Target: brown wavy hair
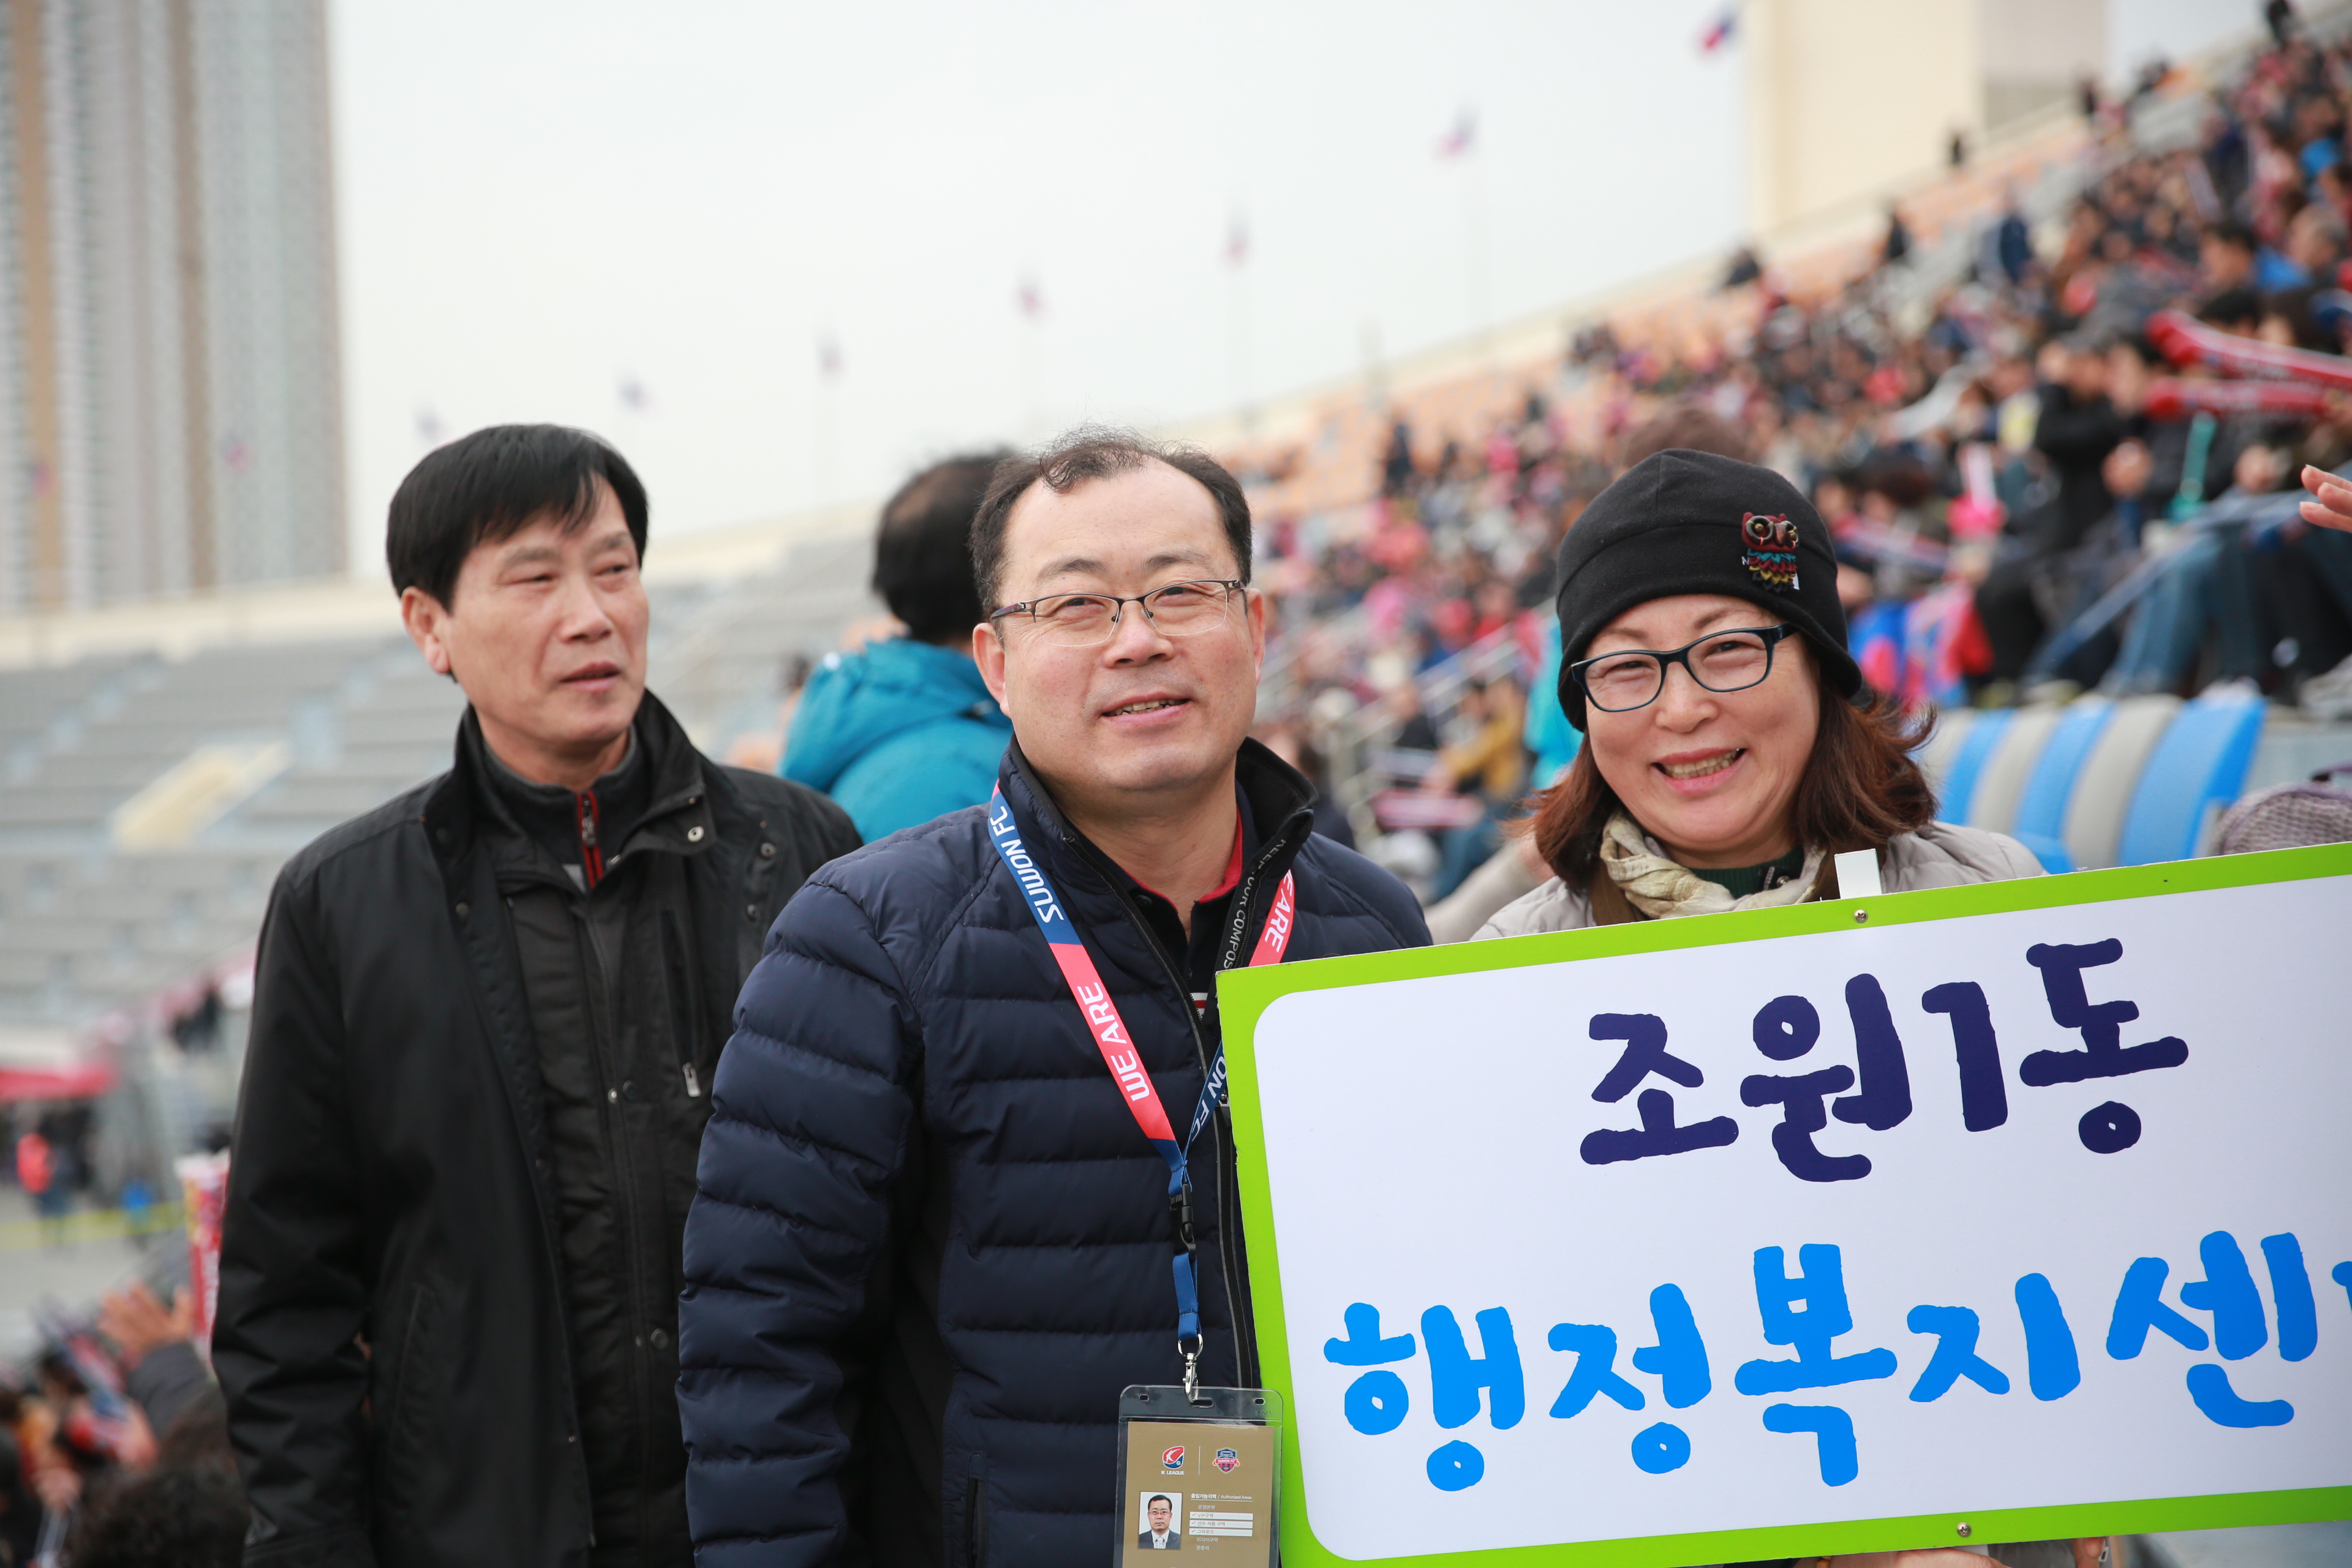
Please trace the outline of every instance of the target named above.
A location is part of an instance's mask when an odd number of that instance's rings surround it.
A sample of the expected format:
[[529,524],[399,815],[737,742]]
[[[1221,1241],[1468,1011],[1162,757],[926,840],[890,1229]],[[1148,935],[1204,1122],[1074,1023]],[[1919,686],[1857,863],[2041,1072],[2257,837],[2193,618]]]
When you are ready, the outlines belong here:
[[[1932,713],[1907,713],[1867,690],[1852,701],[1817,680],[1821,718],[1812,752],[1792,800],[1792,823],[1798,845],[1836,852],[1881,847],[1899,835],[1916,831],[1933,820],[1937,802],[1914,754],[1934,722]],[[1572,888],[1588,885],[1600,867],[1599,850],[1605,824],[1622,805],[1598,770],[1588,741],[1559,784],[1536,795],[1530,831],[1539,855]]]

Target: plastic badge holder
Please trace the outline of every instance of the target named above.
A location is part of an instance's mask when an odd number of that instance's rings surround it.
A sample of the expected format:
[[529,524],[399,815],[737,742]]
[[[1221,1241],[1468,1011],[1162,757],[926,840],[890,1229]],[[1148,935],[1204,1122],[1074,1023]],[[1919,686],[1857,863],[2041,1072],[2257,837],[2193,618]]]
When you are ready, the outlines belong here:
[[1206,1562],[1217,1568],[1271,1568],[1276,1558],[1276,1519],[1281,1453],[1282,1402],[1277,1391],[1201,1387],[1190,1401],[1181,1386],[1135,1386],[1123,1390],[1119,1405],[1119,1491],[1114,1568],[1147,1568],[1171,1561],[1157,1553],[1180,1550],[1188,1563]]

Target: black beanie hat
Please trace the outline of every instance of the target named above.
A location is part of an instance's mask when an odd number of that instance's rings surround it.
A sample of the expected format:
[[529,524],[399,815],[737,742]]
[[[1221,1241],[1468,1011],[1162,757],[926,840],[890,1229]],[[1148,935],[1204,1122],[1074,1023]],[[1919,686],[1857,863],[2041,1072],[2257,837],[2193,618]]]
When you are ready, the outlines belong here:
[[1751,600],[1766,612],[1763,624],[1787,622],[1806,635],[1826,683],[1849,698],[1861,689],[1862,674],[1846,648],[1847,623],[1837,592],[1837,567],[1828,532],[1812,504],[1781,476],[1770,469],[1707,452],[1673,447],[1654,454],[1630,468],[1591,501],[1567,533],[1558,560],[1558,605],[1563,658],[1558,690],[1564,712],[1580,731],[1586,727],[1584,697],[1569,672],[1601,629],[1628,608],[1672,595],[1715,594]]

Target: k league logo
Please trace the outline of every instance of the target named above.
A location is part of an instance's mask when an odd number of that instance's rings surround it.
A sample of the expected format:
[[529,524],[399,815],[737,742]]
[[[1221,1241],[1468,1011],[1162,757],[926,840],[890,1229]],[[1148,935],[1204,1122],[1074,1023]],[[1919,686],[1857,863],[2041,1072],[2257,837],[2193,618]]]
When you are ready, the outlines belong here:
[[1166,1448],[1161,1456],[1162,1474],[1175,1474],[1183,1471],[1186,1450],[1183,1445],[1175,1445]]

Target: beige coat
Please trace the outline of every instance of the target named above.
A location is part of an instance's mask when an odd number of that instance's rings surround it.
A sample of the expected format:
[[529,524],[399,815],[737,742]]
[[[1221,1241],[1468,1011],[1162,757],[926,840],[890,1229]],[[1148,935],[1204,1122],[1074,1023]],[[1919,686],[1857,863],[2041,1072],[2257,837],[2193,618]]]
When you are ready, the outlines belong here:
[[[1934,821],[1916,834],[1898,837],[1880,854],[1883,890],[1891,893],[2043,875],[2043,868],[2030,851],[2011,837],[1983,830]],[[1586,893],[1555,877],[1501,910],[1475,932],[1475,940],[1587,928],[1595,923]],[[1653,852],[1664,853],[1653,843]]]

